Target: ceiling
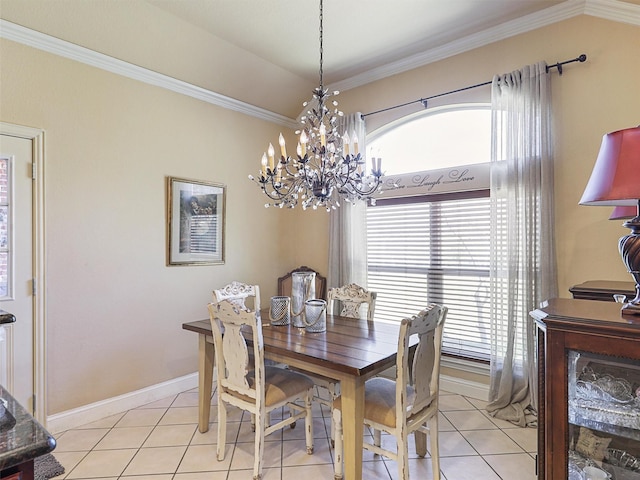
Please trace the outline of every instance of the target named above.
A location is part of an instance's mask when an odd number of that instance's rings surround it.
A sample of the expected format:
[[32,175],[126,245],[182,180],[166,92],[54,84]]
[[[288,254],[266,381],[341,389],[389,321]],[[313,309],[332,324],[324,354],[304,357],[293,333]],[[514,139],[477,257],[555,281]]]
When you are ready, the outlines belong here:
[[[80,47],[79,57],[84,58],[86,50],[102,56],[90,64],[103,65],[107,57],[144,69],[242,103],[263,112],[284,117],[284,123],[300,114],[302,103],[319,83],[319,0],[0,0],[0,19],[34,33],[36,37],[30,45],[41,46],[50,42],[37,36],[43,33],[53,39],[51,51],[64,55]],[[323,31],[323,85],[343,91],[546,25],[584,14],[640,25],[640,0],[324,0]],[[21,30],[11,37],[0,28],[0,36],[20,41],[31,36]],[[66,43],[58,47],[58,39]]]
[[[504,23],[562,3],[567,0],[324,0],[323,30],[324,76],[326,83],[336,83],[378,67],[418,53],[441,46],[462,37],[478,33]],[[153,5],[305,79],[318,82],[319,71],[319,0],[145,0]]]

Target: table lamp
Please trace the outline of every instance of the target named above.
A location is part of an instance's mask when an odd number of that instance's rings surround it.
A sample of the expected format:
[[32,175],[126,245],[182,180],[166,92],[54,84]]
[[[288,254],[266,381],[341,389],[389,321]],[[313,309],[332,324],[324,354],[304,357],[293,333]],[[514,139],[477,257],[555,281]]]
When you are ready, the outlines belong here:
[[631,230],[630,234],[619,239],[619,250],[623,260],[636,285],[636,297],[622,306],[622,314],[640,315],[640,126],[617,131],[604,135],[598,156],[588,183],[580,201],[580,205],[605,205],[619,207],[636,207],[635,216],[625,221],[623,225]]
[[613,210],[608,220],[620,220],[624,219],[625,220],[633,218],[637,215],[637,206],[616,206]]

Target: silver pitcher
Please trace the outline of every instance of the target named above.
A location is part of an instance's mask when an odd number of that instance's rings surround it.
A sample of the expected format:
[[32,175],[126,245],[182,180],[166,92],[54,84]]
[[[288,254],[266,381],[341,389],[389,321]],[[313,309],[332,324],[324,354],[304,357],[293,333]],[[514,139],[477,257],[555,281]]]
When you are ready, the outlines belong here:
[[291,304],[292,316],[292,322],[293,326],[302,328],[305,327],[304,317],[305,301],[311,299],[315,298],[315,280],[316,272],[294,272],[292,275],[292,300]]

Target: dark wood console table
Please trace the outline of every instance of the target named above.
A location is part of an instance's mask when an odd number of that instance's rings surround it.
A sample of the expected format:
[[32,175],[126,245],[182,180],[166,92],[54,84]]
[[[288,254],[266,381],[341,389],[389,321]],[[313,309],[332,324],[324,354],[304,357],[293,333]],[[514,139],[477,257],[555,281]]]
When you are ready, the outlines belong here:
[[[538,480],[568,480],[569,451],[577,449],[575,440],[580,427],[588,427],[593,435],[608,438],[612,448],[622,449],[636,458],[640,457],[640,430],[627,427],[625,423],[614,420],[594,420],[583,411],[591,415],[615,411],[615,402],[610,402],[602,409],[585,410],[580,404],[576,387],[582,366],[589,365],[614,366],[619,373],[615,376],[631,378],[634,391],[639,388],[640,366],[640,316],[622,315],[619,303],[567,299],[550,299],[531,314],[537,325],[538,373],[539,403],[538,413]],[[637,473],[628,470],[621,471],[611,464],[602,462],[602,469],[615,472],[613,478],[637,478]]]
[[582,283],[574,286],[569,289],[574,299],[597,300],[614,302],[613,294],[625,294],[628,301],[635,297],[635,284],[631,282],[594,280]]

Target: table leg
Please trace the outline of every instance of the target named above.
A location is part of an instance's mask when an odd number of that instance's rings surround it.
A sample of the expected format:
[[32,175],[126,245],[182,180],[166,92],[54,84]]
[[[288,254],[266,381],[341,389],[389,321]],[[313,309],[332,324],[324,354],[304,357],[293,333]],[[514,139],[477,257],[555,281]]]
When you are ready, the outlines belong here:
[[204,334],[199,334],[199,364],[198,381],[199,387],[198,391],[199,413],[199,423],[198,428],[201,433],[207,432],[209,428],[210,412],[210,408],[212,392],[213,373],[214,361],[214,347],[212,342],[207,341],[207,336]]
[[362,480],[362,474],[363,443],[364,411],[364,381],[359,377],[354,377],[341,380],[341,400],[343,431],[343,442],[344,476],[345,480]]

